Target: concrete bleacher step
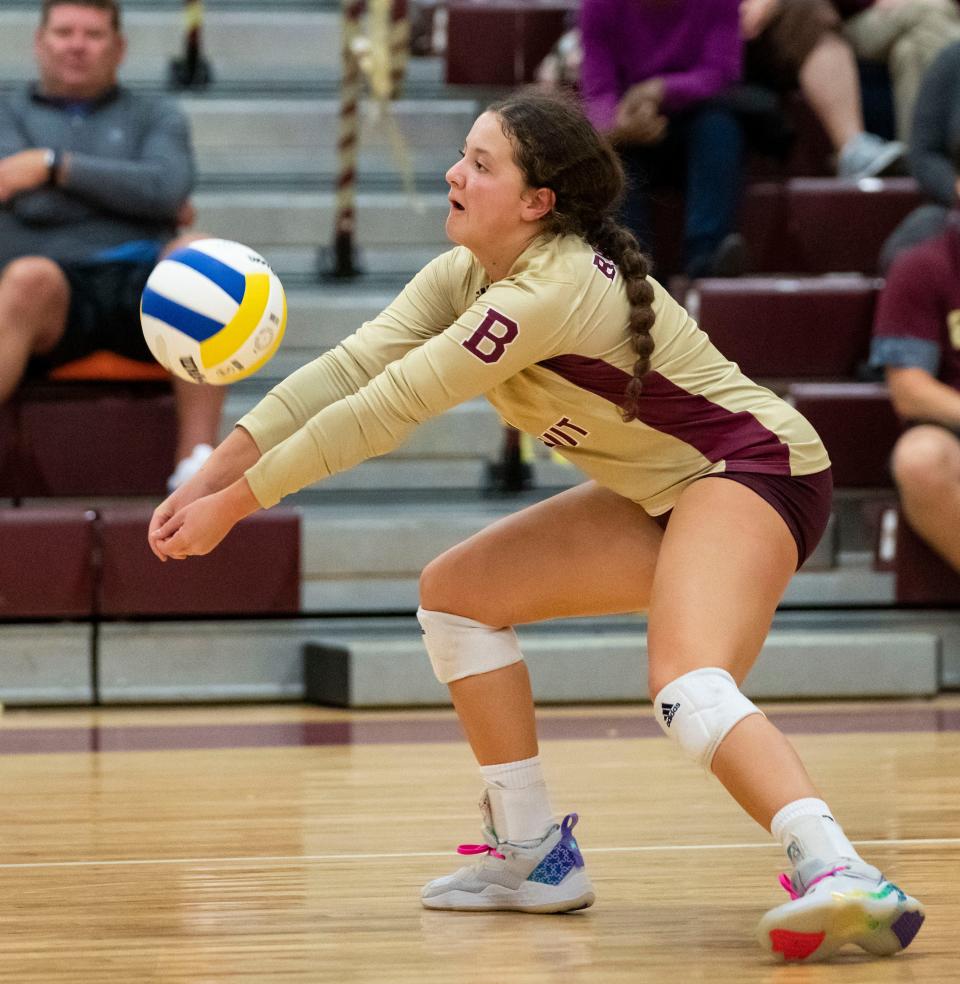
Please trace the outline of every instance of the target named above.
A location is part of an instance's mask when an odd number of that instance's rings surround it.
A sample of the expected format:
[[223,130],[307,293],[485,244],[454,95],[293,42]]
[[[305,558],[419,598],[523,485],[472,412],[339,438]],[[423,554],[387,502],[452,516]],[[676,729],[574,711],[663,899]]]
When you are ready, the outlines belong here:
[[[503,438],[503,428],[497,413],[482,399],[453,408],[418,427],[404,444],[387,455],[367,460],[351,469],[328,478],[307,489],[324,492],[411,490],[465,490],[476,492],[484,488],[487,481],[488,464],[498,458]],[[583,476],[574,469],[553,459],[545,447],[531,444],[533,455],[529,462],[534,486],[538,489],[555,491],[583,481]],[[242,415],[256,404],[259,395],[249,392],[229,398],[224,411],[221,436],[225,436]]]
[[[207,4],[204,23],[204,48],[215,69],[215,79],[258,77],[295,80],[338,70],[340,63],[341,12],[337,9],[323,8],[305,9],[299,4],[288,10],[276,5],[254,9],[219,9],[217,4]],[[167,6],[160,9],[130,8],[124,18],[124,29],[128,39],[128,54],[121,71],[121,79],[165,79],[169,58],[182,54],[184,33],[183,11]],[[5,39],[0,49],[0,78],[28,78],[33,76],[32,41],[38,18],[36,3],[33,8],[7,7],[0,11],[0,35]]]
[[[778,615],[756,666],[744,683],[744,692],[757,699],[931,695],[939,690],[939,635],[928,627],[865,631],[862,620],[835,618],[828,624]],[[637,701],[646,699],[646,638],[643,618],[624,618],[522,626],[518,631],[536,698],[539,702]],[[418,626],[412,619],[408,624],[356,635],[331,633],[308,646],[305,654],[306,698],[317,702],[348,706],[436,705],[448,703],[446,689],[436,681],[425,656]]]
[[[322,192],[263,192],[232,190],[223,192],[205,191],[196,194],[197,228],[215,230],[217,234],[264,247],[303,246],[312,247],[330,242],[335,214],[335,195]],[[357,241],[363,247],[404,247],[434,245],[438,248],[449,248],[450,244],[444,233],[444,223],[449,207],[445,186],[430,194],[419,194],[415,199],[401,192],[358,193],[356,204]]]
[[[180,101],[190,120],[200,174],[304,177],[333,176],[338,173],[337,143],[340,109],[339,99],[273,98],[209,98],[202,96],[183,96]],[[361,179],[371,173],[400,174],[390,124],[392,118],[406,149],[412,170],[424,181],[432,180],[442,188],[445,168],[452,165],[480,106],[475,98],[439,98],[435,99],[399,99],[390,105],[390,119],[384,119],[377,104],[366,98],[360,105],[357,172]]]
[[[91,626],[79,625],[0,626],[5,659],[0,701],[10,704],[103,702],[107,704],[226,700],[303,700],[351,706],[447,705],[447,692],[436,682],[422,647],[419,627],[411,615],[376,620],[351,618],[165,622],[111,622],[96,626],[96,663],[91,658]],[[779,613],[760,658],[743,689],[754,698],[926,696],[960,684],[960,632],[950,611],[920,612]],[[519,629],[537,700],[543,703],[581,703],[646,700],[646,651],[644,619],[639,616],[548,623]]]

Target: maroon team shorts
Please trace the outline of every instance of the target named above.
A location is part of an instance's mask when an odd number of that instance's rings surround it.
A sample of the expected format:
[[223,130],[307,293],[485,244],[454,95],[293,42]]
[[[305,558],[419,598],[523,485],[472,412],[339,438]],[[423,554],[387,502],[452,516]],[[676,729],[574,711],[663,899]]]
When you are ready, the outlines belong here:
[[[703,477],[733,480],[753,490],[780,514],[796,542],[798,553],[797,570],[804,563],[820,541],[831,513],[833,481],[830,468],[814,474],[802,476],[789,476],[747,472],[721,472]],[[667,527],[671,511],[652,518],[663,528]]]

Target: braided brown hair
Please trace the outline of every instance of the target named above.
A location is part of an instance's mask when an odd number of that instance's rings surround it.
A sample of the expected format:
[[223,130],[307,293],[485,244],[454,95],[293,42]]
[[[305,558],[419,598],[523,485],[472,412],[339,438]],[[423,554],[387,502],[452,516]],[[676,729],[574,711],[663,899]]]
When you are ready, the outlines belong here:
[[654,345],[651,330],[655,319],[652,307],[654,291],[647,277],[651,266],[631,233],[617,222],[615,215],[624,192],[625,181],[622,166],[614,149],[592,126],[572,97],[539,89],[525,89],[487,107],[500,118],[502,129],[514,148],[514,157],[529,187],[552,189],[557,202],[545,221],[545,231],[556,235],[573,234],[581,237],[607,259],[615,263],[623,278],[630,307],[629,331],[637,358],[622,408],[625,421],[637,419],[643,377],[648,370]]

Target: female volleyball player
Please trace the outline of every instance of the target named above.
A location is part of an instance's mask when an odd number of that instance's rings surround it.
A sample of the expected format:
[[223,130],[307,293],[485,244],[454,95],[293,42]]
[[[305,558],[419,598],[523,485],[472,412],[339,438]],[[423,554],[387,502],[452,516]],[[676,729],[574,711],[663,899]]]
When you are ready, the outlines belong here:
[[482,771],[485,844],[461,849],[479,855],[477,862],[425,886],[421,901],[429,908],[557,912],[590,906],[595,895],[572,833],[576,813],[556,824],[540,765],[530,685],[512,625],[559,617],[648,611],[649,688],[657,721],[681,750],[715,775],[744,809],[782,843],[795,870],[783,883],[791,898],[762,918],[758,935],[765,946],[785,959],[822,959],[848,941],[881,955],[908,945],[923,921],[922,907],[860,859],[784,736],[737,688],[757,658],[782,592],[820,537],[830,511],[831,481],[827,454],[807,420],[725,360],[679,305],[652,279],[634,238],[612,218],[624,182],[615,154],[574,106],[554,96],[523,93],[495,105],[477,119],[449,172],[448,235],[459,246],[428,264],[381,315],[271,391],[220,446],[198,475],[157,507],[148,540],[161,561],[208,553],[240,518],[324,477],[395,448],[419,422],[483,393],[510,423],[536,436],[581,467],[592,480],[500,521],[438,557],[422,573],[419,617],[433,669],[449,690]]

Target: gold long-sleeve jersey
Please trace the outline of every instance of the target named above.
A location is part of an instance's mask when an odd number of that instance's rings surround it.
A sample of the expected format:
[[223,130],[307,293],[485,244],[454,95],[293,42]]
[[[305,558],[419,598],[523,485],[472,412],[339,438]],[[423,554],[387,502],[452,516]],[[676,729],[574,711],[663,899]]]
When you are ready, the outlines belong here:
[[238,422],[254,439],[262,458],[245,473],[255,497],[265,508],[301,488],[399,446],[419,423],[482,393],[507,422],[543,441],[596,481],[658,515],[672,508],[683,488],[697,477],[726,470],[784,475],[808,475],[829,467],[826,451],[811,424],[773,393],[748,379],[716,349],[683,308],[654,280],[654,349],[635,421],[624,422],[621,406],[636,358],[627,329],[629,308],[622,279],[615,266],[577,236],[538,237],[517,260],[506,277],[489,284],[480,262],[464,247],[456,247],[428,264],[384,311],[330,351],[290,375]]

